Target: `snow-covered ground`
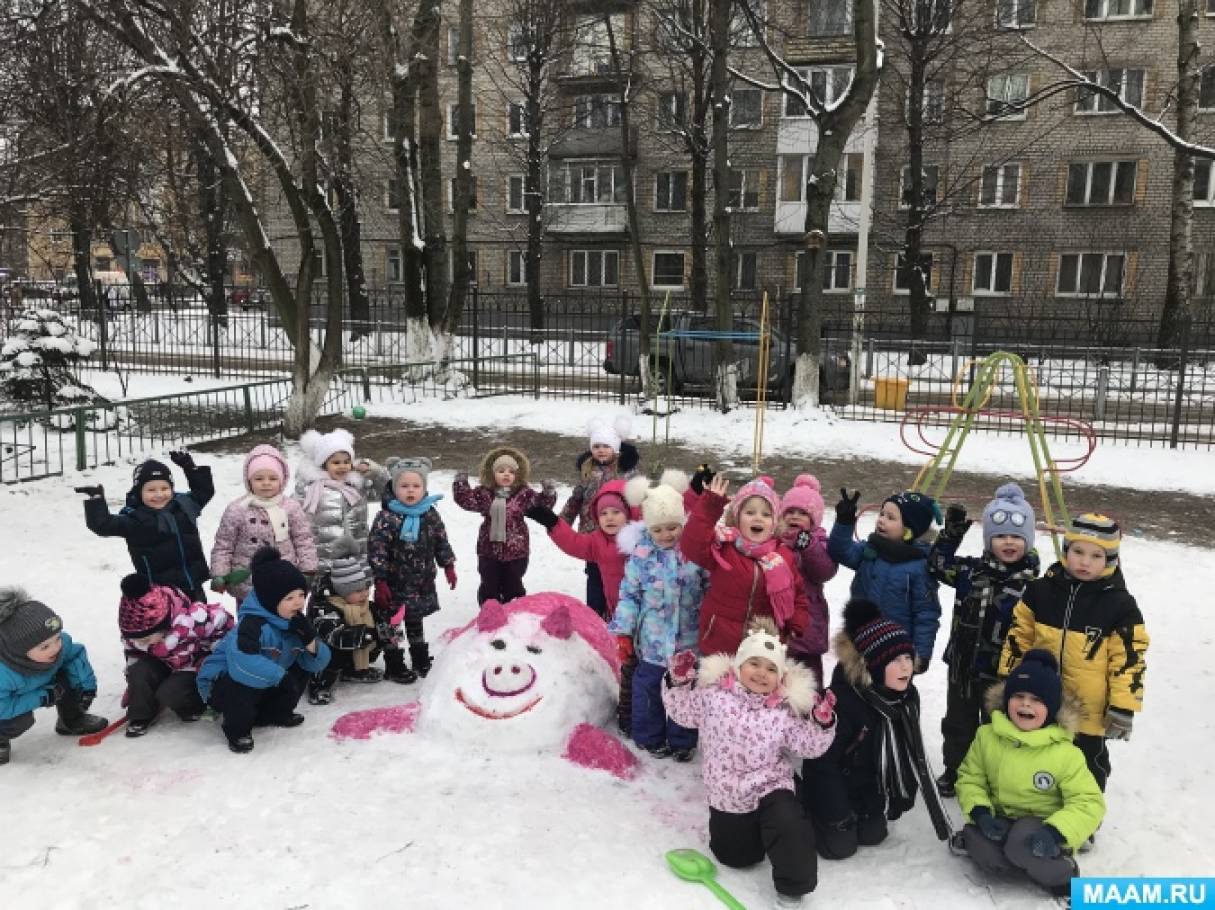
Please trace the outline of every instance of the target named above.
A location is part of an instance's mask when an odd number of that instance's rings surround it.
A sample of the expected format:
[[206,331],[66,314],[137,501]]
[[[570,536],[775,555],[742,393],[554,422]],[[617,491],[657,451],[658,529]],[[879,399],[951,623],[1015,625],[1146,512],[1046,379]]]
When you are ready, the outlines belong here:
[[[386,684],[341,690],[335,706],[303,709],[309,720],[297,730],[260,730],[251,756],[229,754],[217,725],[164,722],[140,741],[114,736],[92,750],[53,734],[53,712],[41,711],[35,729],[14,742],[13,762],[0,770],[0,907],[301,907],[405,906],[415,908],[711,908],[720,906],[705,889],[678,881],[665,867],[662,853],[678,846],[705,848],[707,815],[698,768],[644,758],[640,775],[630,782],[573,766],[555,755],[470,754],[419,733],[337,743],[326,736],[332,721],[347,710],[409,702],[418,688]],[[1127,578],[1142,605],[1152,637],[1145,707],[1130,743],[1114,743],[1108,814],[1097,850],[1080,860],[1088,874],[1210,874],[1210,847],[1204,820],[1215,807],[1215,782],[1204,761],[1215,731],[1207,706],[1215,699],[1214,622],[1205,606],[1215,581],[1215,553],[1133,538],[1122,549]],[[84,528],[80,498],[60,479],[0,488],[0,584],[20,583],[61,612],[71,633],[87,644],[101,685],[96,708],[112,719],[121,715],[122,659],[116,629],[118,582],[130,567],[122,541],[97,539]],[[990,886],[933,838],[927,816],[920,808],[894,825],[888,842],[843,863],[820,862],[820,885],[809,906],[895,908],[1048,907],[1052,902],[1017,885]],[[419,404],[408,409],[412,419],[482,423],[495,414],[502,425],[581,428],[585,406],[461,402],[460,406]],[[440,505],[459,558],[460,586],[427,623],[430,639],[474,616],[476,516],[457,509],[448,497]],[[529,589],[583,592],[582,568],[534,532]],[[768,429],[772,446],[832,455],[844,428],[810,419]],[[1192,453],[1157,472],[1144,463],[1151,452],[1128,450],[1141,467],[1108,468],[1105,479],[1148,478],[1209,490]],[[722,870],[719,880],[751,910],[771,905],[770,869],[765,863],[748,871]],[[209,542],[225,504],[241,492],[239,456],[210,457],[219,493],[200,521]],[[945,678],[937,662],[921,684],[929,756],[938,759]],[[676,419],[688,437],[720,441],[742,435],[736,420],[698,412]],[[129,463],[87,472],[88,482],[103,482],[115,501],[130,481]],[[976,444],[975,461],[1018,462],[1022,456],[1015,440]],[[827,588],[834,612],[845,601],[850,573],[845,569]],[[449,489],[450,473],[432,475],[432,490]],[[851,424],[849,450],[867,450]]]

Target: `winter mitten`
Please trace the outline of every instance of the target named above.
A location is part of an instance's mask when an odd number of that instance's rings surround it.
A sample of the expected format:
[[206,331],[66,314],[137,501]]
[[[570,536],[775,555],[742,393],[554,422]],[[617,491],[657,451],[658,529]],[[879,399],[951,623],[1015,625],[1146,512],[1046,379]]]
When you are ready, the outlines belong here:
[[926,672],[930,664],[931,658],[917,655],[914,659],[914,665],[913,672],[916,676]]
[[538,505],[528,508],[525,512],[526,517],[540,524],[551,532],[558,522],[558,517],[554,511],[548,508]]
[[385,580],[381,579],[377,579],[374,584],[375,603],[381,607],[386,609],[390,607],[393,599],[390,588]]
[[967,519],[967,510],[962,504],[952,504],[947,508],[943,528],[943,533],[957,540],[961,540],[965,535],[974,521]]
[[971,819],[987,839],[997,843],[1003,843],[1011,827],[1011,822],[1006,818],[994,816],[988,807],[978,806],[971,811]]
[[834,692],[828,689],[825,694],[819,697],[812,711],[813,717],[823,729],[830,729],[835,723],[835,714],[834,710],[836,699]]
[[1060,856],[1062,851],[1063,837],[1054,827],[1045,823],[1039,830],[1035,831],[1026,837],[1025,845],[1034,857],[1045,859],[1054,859]]
[[467,484],[469,479],[469,472],[465,471],[456,472],[454,479],[454,483],[457,484],[463,483]]
[[689,485],[698,496],[703,494],[706,485],[710,483],[715,475],[708,463],[702,463],[697,465],[696,469],[690,480]]
[[457,585],[457,574],[455,564],[453,563],[444,567],[444,573],[450,589],[454,590]]
[[1108,707],[1104,718],[1105,728],[1105,738],[1112,740],[1130,740],[1132,731],[1133,717],[1133,712],[1113,707]]
[[841,488],[841,500],[835,505],[836,515],[836,522],[845,525],[854,525],[857,519],[860,491],[855,491],[850,497],[846,488]]
[[621,635],[616,637],[618,649],[619,662],[622,665],[626,664],[634,655],[634,645],[631,636]]
[[66,697],[69,691],[69,687],[60,678],[56,677],[52,685],[43,691],[42,698],[42,707],[51,707],[56,705]]
[[695,652],[691,650],[684,650],[675,654],[671,660],[669,672],[673,685],[682,685],[690,682],[695,678],[697,659]]
[[182,450],[174,450],[169,453],[170,460],[185,472],[190,473],[196,469],[195,463],[189,452]]
[[104,489],[101,484],[85,486],[74,487],[74,492],[85,495],[91,499],[104,499]]
[[292,632],[300,638],[305,648],[309,647],[317,637],[315,629],[312,623],[305,614],[301,612],[292,617],[288,624],[288,630]]
[[223,576],[217,576],[211,580],[210,585],[212,592],[218,594],[224,594],[227,590],[227,586],[225,583]]
[[807,530],[796,528],[788,528],[783,538],[783,542],[789,547],[797,552],[803,551],[809,547],[813,539],[812,533]]

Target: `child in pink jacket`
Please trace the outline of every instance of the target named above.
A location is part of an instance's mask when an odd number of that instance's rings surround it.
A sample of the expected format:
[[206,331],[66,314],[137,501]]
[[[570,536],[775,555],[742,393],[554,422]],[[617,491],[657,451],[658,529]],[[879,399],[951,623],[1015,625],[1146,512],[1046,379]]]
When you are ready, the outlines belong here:
[[824,686],[822,656],[828,651],[830,618],[823,585],[837,574],[839,566],[827,552],[828,537],[821,524],[825,506],[818,479],[809,473],[796,477],[793,486],[782,496],[782,509],[780,517],[782,541],[794,554],[809,606],[809,621],[801,635],[791,638],[789,642],[789,655],[814,671],[820,687]]
[[760,862],[766,854],[770,861],[779,906],[798,907],[817,884],[817,863],[812,826],[794,792],[794,768],[789,756],[814,757],[826,752],[834,738],[833,695],[818,696],[812,672],[788,659],[774,623],[766,617],[753,622],[733,657],[719,653],[702,660],[698,675],[693,673],[694,657],[690,651],[675,656],[663,687],[663,701],[670,719],[683,726],[698,729],[704,758],[703,777],[710,808],[709,847],[720,862],[731,867],[745,867]]
[[262,444],[249,451],[244,463],[243,475],[247,493],[230,503],[224,511],[211,554],[212,590],[217,593],[229,592],[240,603],[249,593],[251,585],[248,575],[238,582],[230,582],[224,578],[235,569],[248,570],[254,553],[265,545],[278,549],[284,559],[294,564],[307,575],[317,571],[318,561],[312,526],[299,501],[284,495],[289,474],[285,457],[273,446]]

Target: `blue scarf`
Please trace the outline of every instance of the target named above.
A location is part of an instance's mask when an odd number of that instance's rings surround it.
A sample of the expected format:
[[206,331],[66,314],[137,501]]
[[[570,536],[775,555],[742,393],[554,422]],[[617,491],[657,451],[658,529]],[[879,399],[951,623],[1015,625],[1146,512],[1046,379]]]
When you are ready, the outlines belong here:
[[403,516],[403,520],[399,535],[400,540],[409,543],[417,542],[420,528],[420,518],[442,498],[442,494],[433,494],[425,497],[415,504],[408,505],[395,498],[391,499],[387,504],[387,508],[395,514]]

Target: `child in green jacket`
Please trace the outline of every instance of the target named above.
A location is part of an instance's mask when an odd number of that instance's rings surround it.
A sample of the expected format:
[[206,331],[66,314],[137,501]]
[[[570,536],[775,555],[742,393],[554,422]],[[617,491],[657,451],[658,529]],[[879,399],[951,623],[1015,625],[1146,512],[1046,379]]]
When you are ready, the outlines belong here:
[[1059,897],[1070,893],[1070,879],[1079,873],[1072,855],[1098,827],[1105,814],[1104,798],[1080,750],[1073,744],[1071,727],[1077,720],[1075,708],[1062,705],[1062,687],[1057,663],[1050,651],[1031,649],[1003,685],[989,689],[990,724],[981,726],[958,772],[957,793],[963,813],[972,820],[961,832],[967,852],[979,867],[990,874],[1021,872]]

